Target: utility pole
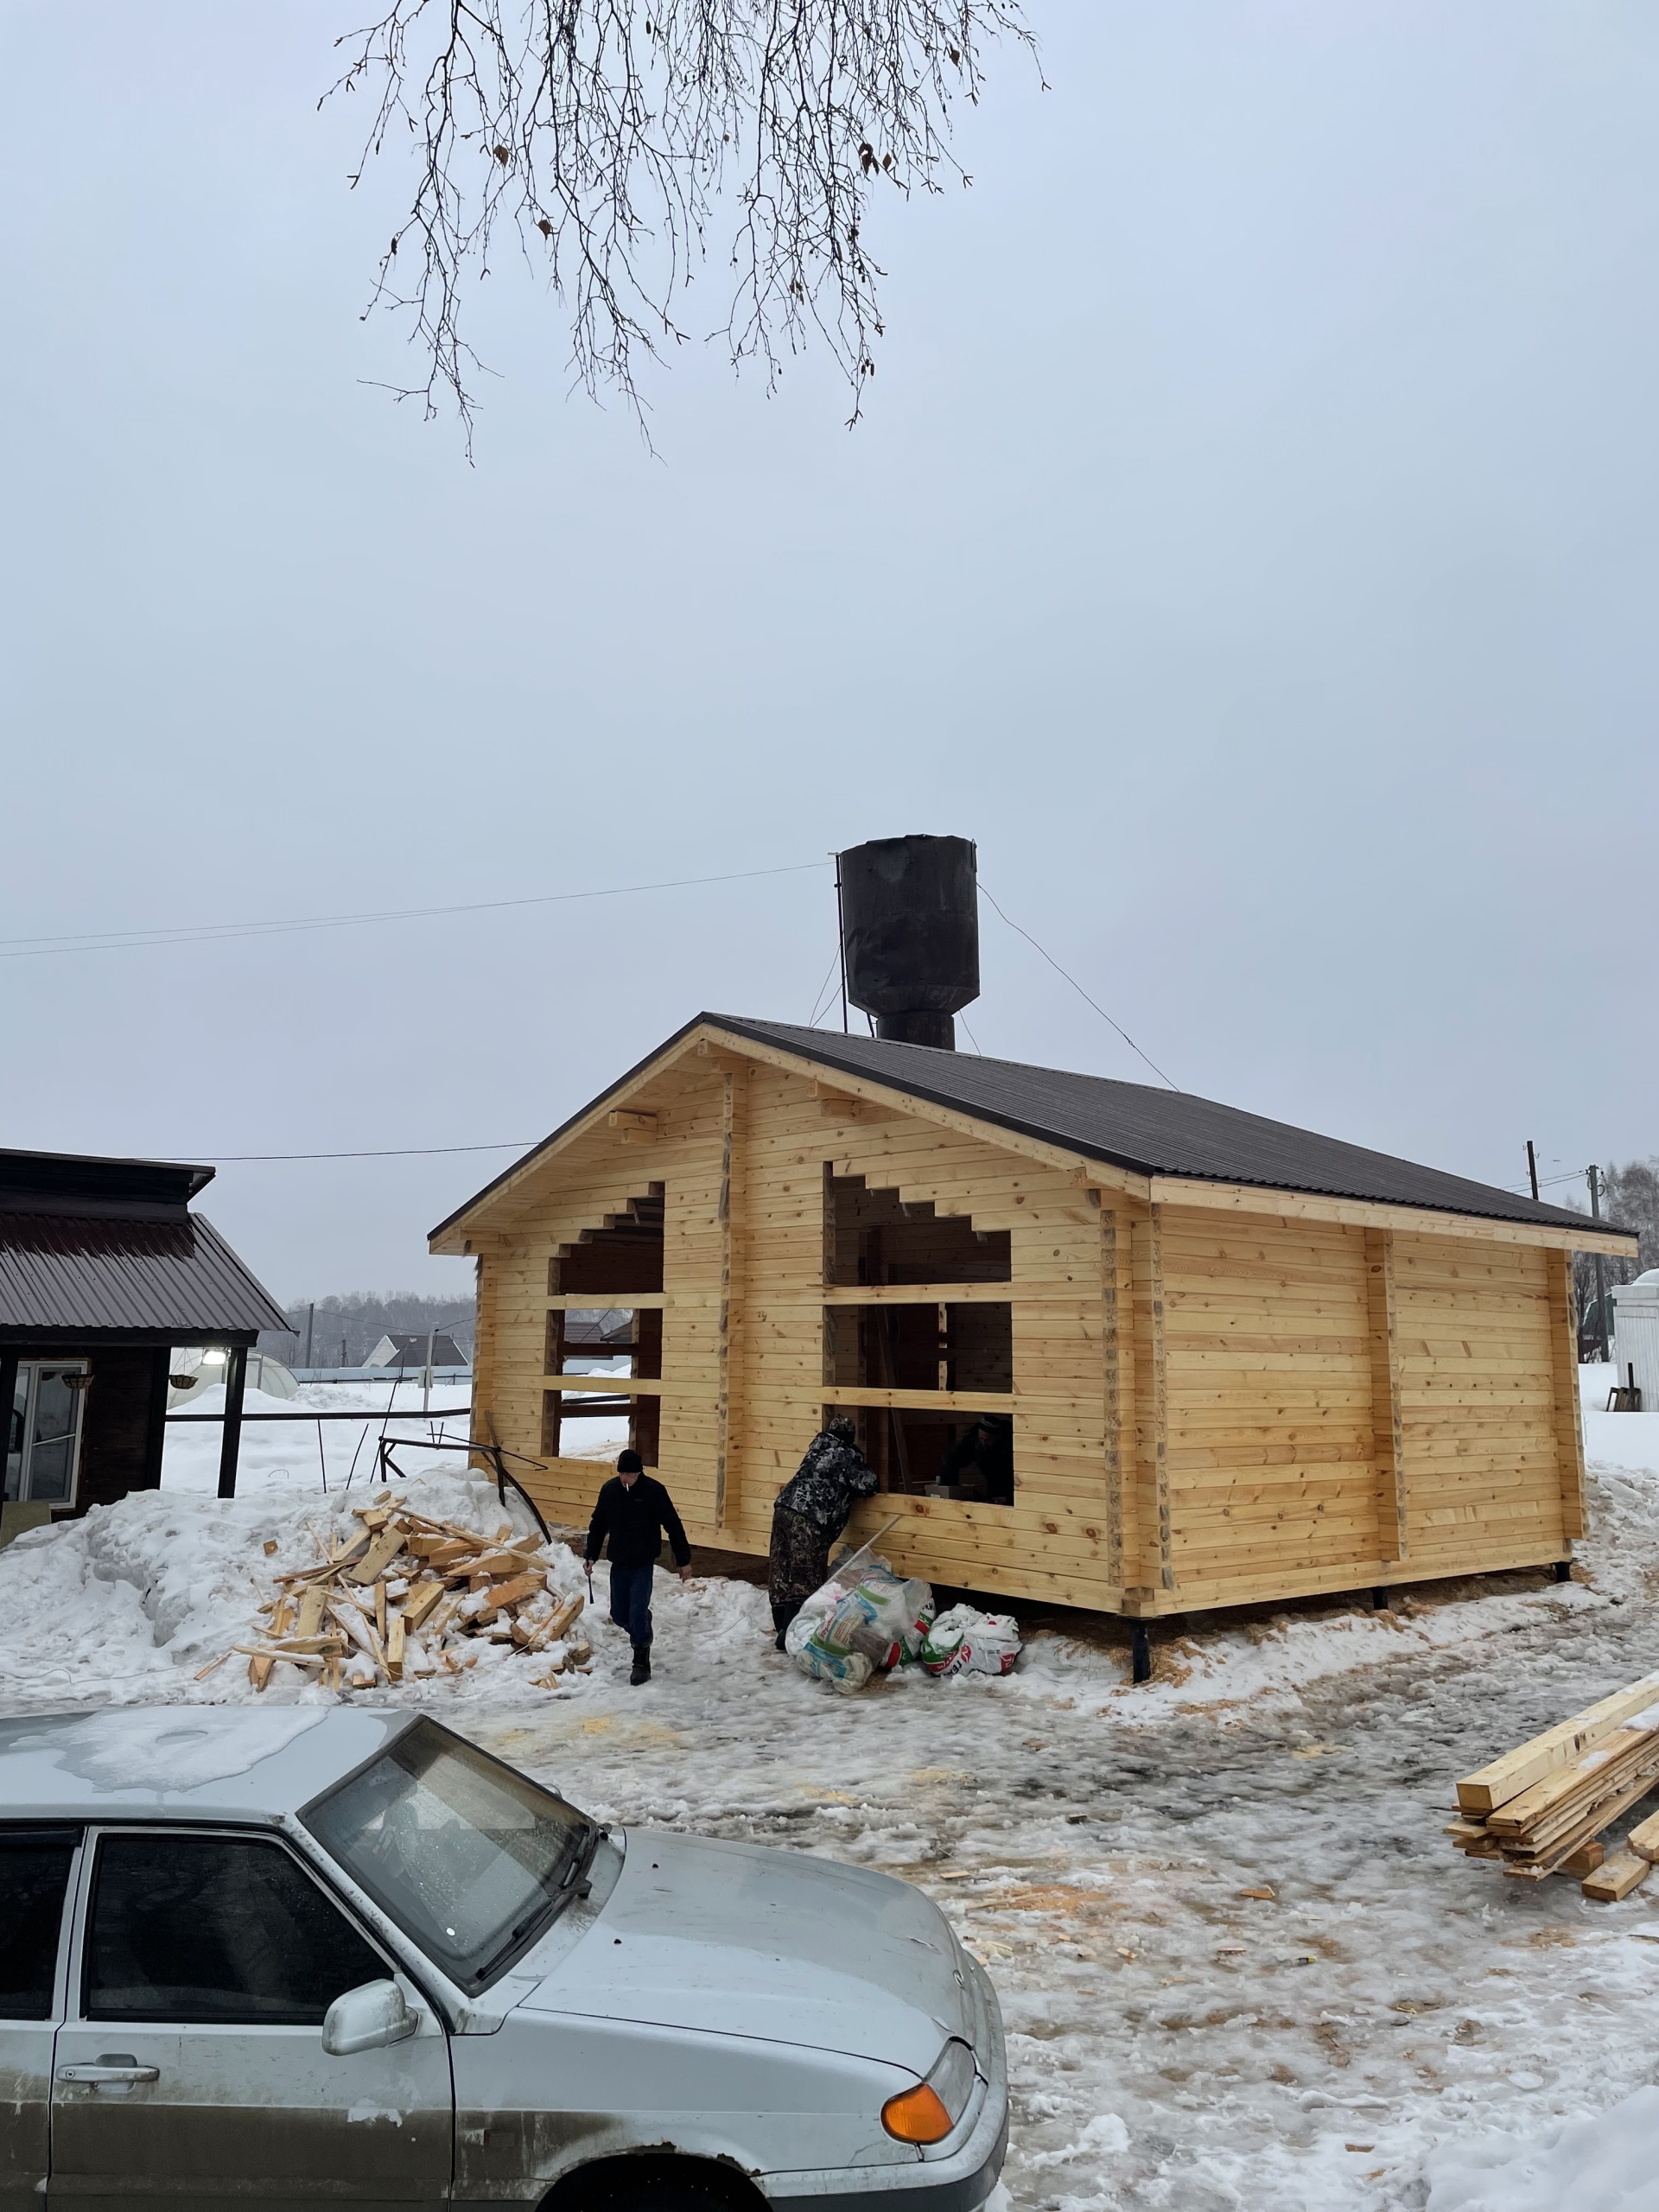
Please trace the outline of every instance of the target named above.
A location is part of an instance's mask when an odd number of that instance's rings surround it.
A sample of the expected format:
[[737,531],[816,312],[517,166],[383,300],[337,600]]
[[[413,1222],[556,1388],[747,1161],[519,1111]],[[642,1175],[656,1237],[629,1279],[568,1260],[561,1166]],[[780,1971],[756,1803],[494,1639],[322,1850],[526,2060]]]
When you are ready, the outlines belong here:
[[314,1334],[315,1306],[315,1301],[308,1306],[308,1318],[306,1333],[304,1365],[308,1370],[313,1365]]
[[1539,1202],[1540,1193],[1535,1147],[1532,1140],[1527,1140],[1526,1144],[1527,1157],[1532,1200],[1535,1203]]
[[[1598,1332],[1603,1363],[1611,1363],[1611,1351],[1607,1327],[1605,1267],[1605,1255],[1599,1251],[1593,1255],[1597,1302]],[[1592,1221],[1599,1221],[1601,1179],[1599,1166],[1592,1164],[1586,1170]]]

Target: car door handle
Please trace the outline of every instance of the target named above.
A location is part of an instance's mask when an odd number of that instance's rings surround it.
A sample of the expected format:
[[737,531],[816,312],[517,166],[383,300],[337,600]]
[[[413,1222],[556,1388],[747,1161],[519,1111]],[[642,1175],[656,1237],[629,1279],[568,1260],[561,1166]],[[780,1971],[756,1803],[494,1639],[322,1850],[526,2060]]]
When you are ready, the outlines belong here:
[[90,2084],[153,2082],[159,2079],[159,2068],[129,2063],[61,2066],[56,2072],[60,2081]]

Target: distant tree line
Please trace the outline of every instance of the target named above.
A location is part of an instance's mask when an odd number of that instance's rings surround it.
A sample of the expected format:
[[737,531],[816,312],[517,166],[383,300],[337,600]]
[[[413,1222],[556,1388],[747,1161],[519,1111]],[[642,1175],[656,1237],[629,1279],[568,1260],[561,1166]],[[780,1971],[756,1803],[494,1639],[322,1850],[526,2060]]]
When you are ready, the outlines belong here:
[[[408,1332],[423,1334],[436,1328],[448,1332],[471,1358],[474,1342],[475,1304],[472,1296],[446,1298],[408,1293],[364,1293],[328,1295],[315,1301],[312,1328],[312,1364],[318,1367],[360,1366],[373,1346],[387,1333]],[[304,1364],[309,1300],[298,1300],[286,1306],[290,1332],[266,1332],[259,1338],[259,1349],[293,1366]]]
[[[1633,1261],[1606,1257],[1604,1274],[1609,1288],[1628,1282],[1649,1268],[1659,1267],[1659,1156],[1604,1169],[1601,1211],[1604,1218],[1617,1226],[1635,1230],[1639,1236],[1639,1255]],[[1589,1253],[1574,1254],[1574,1287],[1581,1321],[1589,1319],[1595,1297],[1595,1261]],[[1587,1204],[1574,1198],[1568,1202],[1572,1210],[1588,1213]]]

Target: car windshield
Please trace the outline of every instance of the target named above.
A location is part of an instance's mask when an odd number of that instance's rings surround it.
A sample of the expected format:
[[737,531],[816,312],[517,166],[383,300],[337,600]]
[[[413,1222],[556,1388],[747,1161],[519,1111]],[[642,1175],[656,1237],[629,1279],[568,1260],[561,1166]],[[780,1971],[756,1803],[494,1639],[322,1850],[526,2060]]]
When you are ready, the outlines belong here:
[[576,1808],[429,1720],[421,1720],[378,1758],[306,1808],[301,1819],[322,1847],[455,1984],[471,1994],[484,1987],[536,1940],[575,1891],[597,1830]]

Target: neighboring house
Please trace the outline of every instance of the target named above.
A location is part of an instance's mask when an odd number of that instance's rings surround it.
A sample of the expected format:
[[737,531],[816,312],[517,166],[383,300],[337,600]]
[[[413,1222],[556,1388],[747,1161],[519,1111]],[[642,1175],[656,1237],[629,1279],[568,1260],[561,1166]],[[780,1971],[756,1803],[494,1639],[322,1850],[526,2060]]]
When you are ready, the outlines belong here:
[[429,1338],[427,1332],[396,1332],[385,1334],[365,1357],[365,1367],[409,1370],[423,1368],[428,1363],[428,1347],[431,1345],[430,1363],[435,1368],[448,1369],[466,1368],[470,1363],[451,1334],[441,1329]]
[[[766,1549],[773,1498],[831,1408],[851,1411],[884,1490],[854,1520],[899,1566],[944,1584],[1143,1618],[1496,1569],[1562,1565],[1584,1525],[1570,1253],[1634,1254],[1635,1236],[1507,1192],[1175,1091],[984,1058],[920,1043],[701,1014],[438,1227],[430,1249],[477,1258],[476,1431],[536,1461],[524,1477],[544,1511],[573,1523],[591,1508],[592,1463],[561,1455],[562,1425],[583,1402],[626,1394],[637,1447],[664,1476],[696,1541],[757,1554]],[[571,1359],[601,1306],[633,1313],[632,1375],[582,1374]],[[963,1480],[958,1446],[988,1414],[1003,1472]]]
[[[0,1412],[7,1414],[3,1516],[10,1526],[74,1514],[160,1483],[172,1348],[206,1344],[228,1348],[233,1379],[260,1331],[283,1325],[281,1310],[206,1219],[188,1204],[213,1177],[211,1166],[0,1150]],[[232,1482],[239,1423],[226,1428]]]

